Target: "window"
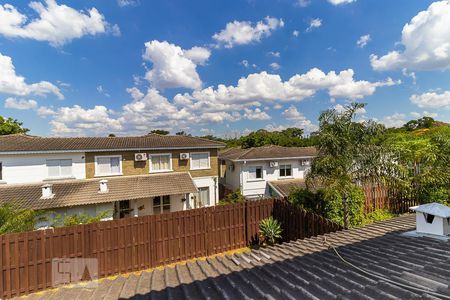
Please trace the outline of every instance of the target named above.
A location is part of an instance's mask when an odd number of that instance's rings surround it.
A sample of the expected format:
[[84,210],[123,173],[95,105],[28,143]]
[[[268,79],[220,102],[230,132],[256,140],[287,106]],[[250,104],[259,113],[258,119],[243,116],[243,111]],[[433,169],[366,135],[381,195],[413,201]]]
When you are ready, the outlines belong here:
[[191,170],[202,169],[209,169],[210,167],[210,159],[208,151],[203,153],[191,153],[191,159],[190,163],[191,167],[190,166]]
[[210,204],[210,191],[209,187],[202,187],[198,188],[198,194],[197,192],[194,196],[194,208],[199,208],[207,206],[211,205]]
[[263,168],[261,166],[257,166],[255,167],[251,167],[249,168],[249,172],[248,179],[251,180],[258,180],[263,179]]
[[292,175],[292,169],[291,165],[280,165],[280,177],[291,177]]
[[3,166],[1,161],[0,163],[0,181],[3,180],[3,170],[2,166]]
[[170,171],[172,170],[171,155],[172,154],[152,154],[154,155],[150,155],[150,172],[159,172]]
[[170,196],[166,195],[168,196],[160,196],[153,198],[153,214],[159,214],[163,213],[170,212]]
[[96,156],[95,158],[96,162],[95,169],[95,175],[97,176],[114,175],[121,175],[122,170],[121,161],[121,156]]
[[131,209],[130,201],[128,200],[122,200],[124,201],[119,201],[116,205],[117,212],[116,212],[119,218],[125,218],[130,217],[133,211],[132,207]]
[[46,163],[48,171],[48,177],[51,178],[58,178],[71,177],[72,175],[72,160],[70,159],[50,159],[46,161]]

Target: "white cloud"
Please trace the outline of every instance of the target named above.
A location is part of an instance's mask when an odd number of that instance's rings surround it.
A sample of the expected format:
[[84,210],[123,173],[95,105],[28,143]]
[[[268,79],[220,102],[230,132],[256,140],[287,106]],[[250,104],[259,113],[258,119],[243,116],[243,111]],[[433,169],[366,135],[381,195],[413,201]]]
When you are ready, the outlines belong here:
[[328,0],[328,2],[334,5],[340,5],[347,4],[357,1],[355,0]]
[[117,3],[119,7],[133,6],[138,4],[138,1],[134,0],[117,0]]
[[305,133],[310,133],[317,130],[318,126],[314,124],[309,120],[300,112],[299,112],[295,106],[291,105],[288,109],[284,110],[282,114],[287,120],[292,121],[294,126],[297,127],[304,129]]
[[306,7],[310,5],[311,3],[311,1],[309,0],[297,0],[296,5],[297,5],[301,7]]
[[0,92],[19,96],[26,96],[31,94],[38,95],[43,95],[51,93],[55,95],[60,99],[64,99],[64,97],[60,91],[59,88],[47,81],[43,81],[36,83],[31,84],[27,84],[24,77],[17,75],[11,57],[4,55],[0,54]]
[[52,107],[41,106],[37,109],[37,113],[39,117],[46,118],[44,117],[55,115],[56,113]]
[[382,120],[381,123],[383,123],[386,127],[390,128],[391,127],[399,127],[403,126],[406,122],[406,115],[401,113],[396,113],[394,114],[389,116],[385,116]]
[[[346,108],[344,108],[346,107],[340,104],[336,104],[333,108],[338,112],[340,113],[344,112]],[[361,115],[366,113],[366,112],[365,108],[360,108],[355,111],[355,114],[357,114]]]
[[414,85],[416,84],[416,79],[417,81],[416,74],[415,72],[407,72],[409,71],[405,68],[402,69],[402,73],[405,77],[409,77],[411,78]]
[[244,118],[251,120],[270,120],[271,118],[267,113],[258,108],[253,109],[255,110],[245,108],[244,111],[245,111]]
[[274,57],[280,58],[279,57],[281,56],[280,52],[276,51],[270,51],[268,54]]
[[292,34],[294,37],[298,37],[300,33],[298,30],[294,30],[292,33]]
[[[12,5],[8,4],[0,5],[0,34],[12,38],[25,38],[48,42],[53,46],[61,46],[77,38],[80,38],[86,35],[95,35],[99,33],[105,33],[110,25],[105,21],[104,17],[96,8],[92,8],[87,11],[78,11],[66,5],[58,5],[55,0],[45,0],[44,3],[34,1],[29,3],[29,7],[37,13],[38,17],[31,20],[31,17],[21,13]],[[116,25],[115,31],[117,32],[118,26]]]
[[158,89],[182,87],[194,89],[201,88],[202,82],[196,68],[198,64],[205,64],[210,55],[210,51],[206,48],[194,47],[188,50],[184,50],[180,47],[165,41],[162,42],[155,40],[145,43],[145,52],[143,56],[144,60],[153,62],[153,67],[146,73],[145,78],[151,82],[152,86]]
[[426,117],[437,118],[438,116],[438,114],[436,113],[425,111],[421,112],[411,112],[410,115],[415,118],[418,119],[422,117]]
[[425,108],[425,107],[432,108],[445,108],[450,109],[450,91],[445,91],[441,93],[431,92],[424,93],[419,95],[415,94],[410,97],[411,102],[418,106],[418,107]]
[[366,46],[371,39],[370,34],[366,34],[366,35],[361,36],[356,43],[358,47],[363,48]]
[[320,18],[316,18],[311,20],[309,26],[306,30],[308,32],[312,31],[315,28],[321,27],[322,25],[322,20]]
[[405,50],[394,50],[381,57],[372,54],[370,58],[373,69],[378,70],[390,70],[406,68],[412,70],[443,70],[450,69],[450,1],[439,1],[431,4],[427,10],[419,12],[412,20],[403,27],[401,43]]
[[98,93],[107,97],[110,97],[110,94],[104,89],[102,85],[98,85],[96,88],[96,89]]
[[270,64],[270,66],[273,70],[277,70],[281,68],[279,67],[281,67],[278,63],[274,62]]
[[214,34],[212,38],[216,41],[216,46],[218,47],[223,45],[226,48],[231,48],[237,45],[243,45],[258,42],[263,38],[271,35],[273,31],[284,26],[283,20],[271,17],[267,17],[263,20],[258,22],[254,25],[248,21],[234,21],[226,24],[226,27],[218,33]]
[[116,24],[112,25],[109,29],[109,30],[113,36],[117,36],[115,37],[121,36],[121,32],[120,27]]
[[248,60],[243,60],[239,63],[242,65],[246,68],[250,67],[249,66],[249,64]]
[[18,99],[10,97],[5,100],[4,106],[5,108],[21,110],[30,110],[35,109],[38,107],[38,103],[34,100]]

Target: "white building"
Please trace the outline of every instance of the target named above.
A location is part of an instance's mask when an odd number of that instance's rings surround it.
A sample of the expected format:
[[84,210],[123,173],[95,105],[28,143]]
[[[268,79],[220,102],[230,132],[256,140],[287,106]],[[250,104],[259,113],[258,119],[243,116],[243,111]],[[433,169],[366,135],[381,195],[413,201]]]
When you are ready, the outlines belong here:
[[416,233],[422,233],[443,236],[450,235],[450,207],[437,203],[428,203],[413,208],[416,212]]
[[312,159],[317,155],[317,150],[313,147],[292,147],[267,146],[258,148],[242,149],[235,148],[222,151],[219,155],[221,171],[220,169],[221,178],[220,181],[223,189],[230,191],[240,190],[243,196],[250,199],[254,199],[273,196],[282,197],[286,197],[291,189],[297,187],[305,187],[305,177],[310,167]]

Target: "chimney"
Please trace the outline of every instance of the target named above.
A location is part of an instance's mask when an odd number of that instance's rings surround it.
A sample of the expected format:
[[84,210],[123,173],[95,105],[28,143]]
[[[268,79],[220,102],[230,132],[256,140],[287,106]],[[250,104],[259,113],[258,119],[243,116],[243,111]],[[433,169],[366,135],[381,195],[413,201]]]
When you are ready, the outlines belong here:
[[54,195],[52,189],[53,185],[51,184],[46,184],[42,186],[42,194],[41,199],[49,199],[54,197]]
[[107,182],[108,184],[108,180],[104,179],[99,181],[100,184],[99,193],[107,193],[109,192]]

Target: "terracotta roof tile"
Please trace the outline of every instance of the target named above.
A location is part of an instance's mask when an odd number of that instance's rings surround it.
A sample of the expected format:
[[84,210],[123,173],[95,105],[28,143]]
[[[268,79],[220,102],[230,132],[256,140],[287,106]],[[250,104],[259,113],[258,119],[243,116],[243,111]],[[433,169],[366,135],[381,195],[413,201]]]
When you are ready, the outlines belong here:
[[281,197],[287,197],[292,189],[299,188],[305,188],[306,184],[304,179],[288,179],[286,180],[281,180],[271,181],[270,180],[269,185],[279,193]]
[[219,142],[195,137],[151,134],[150,135],[130,137],[40,137],[20,134],[10,135],[0,136],[0,152],[52,151],[65,151],[72,150],[76,151],[128,149],[152,149],[175,148],[223,148],[224,144]]
[[223,159],[227,159],[235,161],[237,160],[256,159],[272,159],[305,157],[316,156],[317,154],[317,149],[314,147],[292,147],[270,146],[266,146],[262,147],[258,147],[246,149],[234,148],[223,150],[218,156]]
[[[92,179],[78,180],[68,180],[51,182],[54,197],[46,199],[41,199],[43,183],[33,184],[24,184],[0,185],[0,203],[11,202],[22,208],[43,209],[81,205],[112,202],[123,200],[129,200],[146,198],[165,195],[173,195],[190,193],[198,191],[189,173],[166,173],[164,174],[106,177]],[[107,179],[108,193],[99,193],[100,180]]]

